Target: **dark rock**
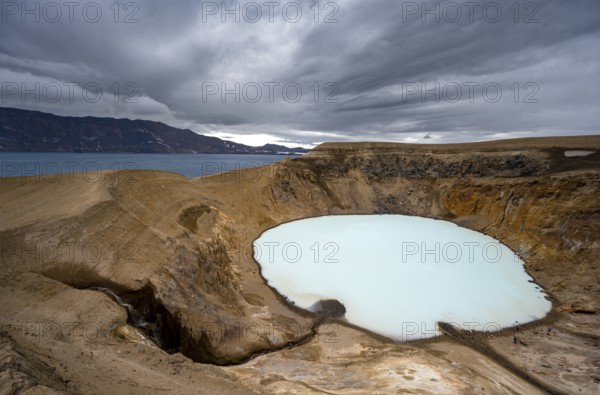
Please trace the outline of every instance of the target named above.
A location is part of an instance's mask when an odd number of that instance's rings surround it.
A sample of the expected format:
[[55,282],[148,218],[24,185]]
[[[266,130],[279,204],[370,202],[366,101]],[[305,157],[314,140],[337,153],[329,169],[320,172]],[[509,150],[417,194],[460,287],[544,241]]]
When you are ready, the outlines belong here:
[[317,314],[328,317],[336,318],[340,318],[344,316],[346,312],[345,306],[336,299],[330,299],[326,300],[321,300],[312,305],[309,310]]

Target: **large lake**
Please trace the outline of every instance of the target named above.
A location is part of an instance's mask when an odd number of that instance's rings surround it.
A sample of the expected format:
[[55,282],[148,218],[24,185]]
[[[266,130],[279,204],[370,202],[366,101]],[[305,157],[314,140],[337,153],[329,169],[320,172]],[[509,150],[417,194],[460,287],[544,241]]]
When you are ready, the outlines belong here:
[[446,221],[398,215],[355,215],[351,216],[330,216],[300,220],[278,226],[263,233],[254,243],[254,255],[268,283],[291,302],[304,309],[314,310],[319,300],[335,299],[346,307],[345,318],[351,323],[379,334],[400,341],[428,338],[440,334],[437,322],[450,323],[459,328],[491,332],[542,318],[551,310],[551,304],[545,294],[525,271],[523,263],[510,249],[493,238]]
[[269,164],[279,161],[287,157],[283,155],[242,155],[220,154],[137,154],[115,153],[0,153],[0,178],[33,176],[84,172],[93,174],[99,170],[160,170],[178,173],[190,178],[208,175],[227,171],[252,168]]

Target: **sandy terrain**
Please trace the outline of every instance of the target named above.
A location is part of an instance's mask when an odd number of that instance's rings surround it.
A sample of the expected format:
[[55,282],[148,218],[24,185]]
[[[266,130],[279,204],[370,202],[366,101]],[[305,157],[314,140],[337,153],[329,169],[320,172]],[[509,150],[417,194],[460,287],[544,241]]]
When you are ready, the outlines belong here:
[[[390,144],[386,143],[324,144],[306,156],[255,169],[247,169],[190,180],[167,172],[107,172],[93,181],[79,174],[73,176],[0,179],[0,393],[145,393],[268,394],[513,393],[598,393],[600,389],[600,333],[600,137],[517,140],[445,146]],[[397,213],[445,219],[495,237],[516,251],[526,262],[526,269],[551,297],[554,311],[544,320],[494,334],[447,328],[446,335],[430,340],[398,344],[333,319],[322,319],[289,305],[264,283],[252,254],[252,242],[264,230],[287,221],[319,215]],[[565,156],[565,151],[595,151],[588,156]]]

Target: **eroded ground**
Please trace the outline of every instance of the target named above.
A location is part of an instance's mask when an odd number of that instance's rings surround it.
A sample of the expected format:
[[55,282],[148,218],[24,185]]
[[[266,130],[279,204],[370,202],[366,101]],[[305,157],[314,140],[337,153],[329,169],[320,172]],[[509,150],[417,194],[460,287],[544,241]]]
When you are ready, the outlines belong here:
[[[164,172],[108,172],[93,182],[80,175],[50,179],[35,177],[0,180],[0,239],[2,258],[0,285],[0,392],[53,393],[280,393],[382,394],[397,393],[598,393],[600,389],[599,309],[600,305],[600,137],[528,140],[445,146],[412,146],[389,144],[323,144],[307,157],[256,169],[249,169],[192,180]],[[290,306],[265,284],[252,257],[251,243],[263,230],[287,221],[321,214],[396,213],[446,219],[493,236],[508,245],[524,259],[528,271],[550,295],[554,310],[545,320],[496,333],[449,329],[446,335],[427,341],[397,344],[332,319],[322,319]],[[566,150],[591,150],[595,153],[585,157],[566,157]]]

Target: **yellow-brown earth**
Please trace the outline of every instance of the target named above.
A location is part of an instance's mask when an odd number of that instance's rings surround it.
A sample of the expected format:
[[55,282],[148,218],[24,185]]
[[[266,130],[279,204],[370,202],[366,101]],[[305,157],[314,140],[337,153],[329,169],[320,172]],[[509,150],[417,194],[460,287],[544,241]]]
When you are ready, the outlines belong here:
[[[301,159],[287,159],[274,165],[193,179],[161,171],[107,172],[94,181],[84,176],[9,178],[0,181],[0,393],[191,393],[362,394],[417,393],[598,393],[600,389],[599,313],[600,294],[600,137],[530,139],[457,145],[410,145],[381,143],[323,144]],[[290,306],[265,284],[252,254],[252,243],[263,230],[288,221],[315,215],[394,213],[446,219],[497,238],[518,253],[526,263],[526,269],[551,297],[554,309],[546,319],[520,327],[517,344],[513,343],[514,329],[492,334],[446,328],[446,335],[430,340],[398,344],[332,319],[322,319]],[[567,150],[594,150],[590,156],[565,157]]]

